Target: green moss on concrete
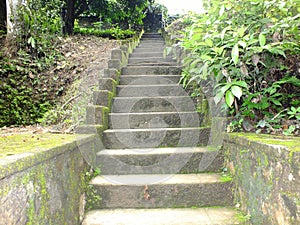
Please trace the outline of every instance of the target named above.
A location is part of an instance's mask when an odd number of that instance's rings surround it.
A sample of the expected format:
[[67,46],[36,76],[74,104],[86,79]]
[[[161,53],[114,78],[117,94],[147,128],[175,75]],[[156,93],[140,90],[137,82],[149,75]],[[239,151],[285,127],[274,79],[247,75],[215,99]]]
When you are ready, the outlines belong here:
[[1,137],[1,142],[3,143],[0,149],[0,179],[9,175],[23,170],[41,162],[68,151],[72,150],[78,146],[94,140],[95,136],[90,134],[88,135],[72,135],[52,134],[46,133],[48,134],[41,134],[33,136],[29,134],[22,134],[14,135],[7,137]]
[[270,145],[278,145],[283,146],[289,149],[290,151],[295,152],[300,152],[300,137],[293,137],[277,136],[264,134],[244,133],[231,133],[230,136],[235,137],[243,137],[248,139],[251,141],[253,141],[263,143]]
[[24,153],[29,153],[27,152],[33,153],[40,152],[54,147],[72,142],[76,140],[76,136],[74,135],[54,134],[46,133],[44,134],[39,134],[35,135],[29,134],[18,134],[4,137],[0,137],[0,143],[1,141],[0,150],[0,158],[2,157]]
[[[234,182],[236,186],[236,201],[242,203],[242,208],[247,210],[250,214],[252,224],[276,224],[277,219],[282,219],[281,214],[276,213],[276,220],[273,211],[279,211],[285,214],[283,207],[293,215],[299,198],[298,192],[295,192],[298,180],[298,163],[300,148],[300,138],[249,133],[232,133],[227,135],[224,145],[225,153],[230,168],[233,168]],[[293,174],[295,181],[288,178],[289,174]],[[294,221],[296,217],[294,216],[290,221]]]

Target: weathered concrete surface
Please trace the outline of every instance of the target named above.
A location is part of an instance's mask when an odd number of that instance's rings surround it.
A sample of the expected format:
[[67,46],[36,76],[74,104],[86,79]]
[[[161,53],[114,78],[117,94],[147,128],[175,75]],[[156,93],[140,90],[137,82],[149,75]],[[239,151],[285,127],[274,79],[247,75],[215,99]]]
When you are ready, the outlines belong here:
[[201,208],[199,209],[133,209],[111,210],[104,210],[92,211],[87,214],[83,225],[227,225],[240,224],[235,220],[236,211],[231,209],[225,208]]
[[107,127],[107,121],[109,110],[109,108],[104,106],[88,106],[86,109],[86,124],[91,125],[95,124],[98,125],[102,125]]
[[147,58],[151,57],[149,58],[156,57],[163,57],[163,53],[161,51],[157,52],[151,51],[152,52],[148,52],[134,53],[130,54],[130,58],[134,59],[135,58]]
[[100,205],[94,205],[94,209],[101,208],[163,208],[190,207],[194,206],[198,207],[209,206],[228,206],[232,205],[233,196],[231,190],[232,186],[230,182],[222,182],[220,176],[216,174],[180,174],[176,175],[164,174],[157,174],[144,175],[123,175],[119,176],[113,175],[98,176],[91,181],[91,184],[95,186],[96,191],[102,198]]
[[125,75],[127,76],[123,75],[125,76],[121,76],[120,80],[120,84],[124,85],[128,84],[133,85],[139,85],[147,83],[148,84],[173,84],[178,83],[181,77],[180,75]]
[[105,147],[109,149],[139,148],[143,147],[147,148],[164,147],[182,147],[186,146],[190,147],[201,146],[207,146],[210,135],[210,128],[200,127],[191,127],[189,128],[162,128],[140,129],[118,129],[114,130],[110,129],[103,132],[103,142]]
[[81,151],[92,151],[94,144],[94,135],[82,136],[78,136],[68,143],[58,144],[48,149],[44,149],[37,153],[33,154],[25,154],[7,157],[0,160],[0,169],[1,173],[0,186],[0,225],[51,224],[71,224],[73,225],[80,224],[80,219],[83,215],[84,202],[82,197],[85,190],[85,175],[89,168],[89,166],[86,162]]
[[122,68],[122,74],[125,75],[140,75],[138,74],[145,75],[150,74],[155,75],[155,74],[159,75],[166,74],[176,75],[181,74],[181,68],[176,66],[154,66],[156,67],[150,66],[132,66],[128,67]]
[[159,47],[155,46],[146,46],[144,47],[139,47],[135,48],[132,55],[133,55],[136,53],[153,52],[160,52],[164,51],[164,47],[162,46],[157,46]]
[[118,97],[149,97],[170,96],[182,96],[187,95],[186,91],[180,85],[176,84],[171,84],[151,85],[147,85],[143,84],[145,85],[118,85],[117,88],[117,93]]
[[118,97],[114,98],[112,108],[112,112],[118,113],[141,112],[188,112],[195,111],[195,106],[193,102],[189,96],[165,96],[161,97]]
[[179,148],[152,148],[130,149],[120,149],[108,150],[110,149],[103,150],[97,153],[97,161],[100,166],[101,164],[101,174],[107,175],[108,174],[116,175],[137,174],[167,174],[188,173],[211,172],[221,172],[224,165],[222,152],[220,151],[204,148],[195,147],[197,148],[177,147]]
[[102,90],[97,90],[99,91],[94,91],[93,96],[93,101],[94,105],[103,106],[110,108],[112,103],[112,100],[114,93],[110,92],[112,91]]
[[163,124],[167,127],[171,128],[180,127],[195,127],[195,121],[199,121],[197,123],[201,125],[202,114],[195,112],[149,112],[147,113],[111,113],[109,116],[109,127],[113,129],[126,129],[156,128],[161,127],[161,124]]
[[173,62],[175,61],[171,58],[155,57],[148,57],[146,58],[130,58],[128,62],[128,63],[132,65],[135,64],[149,62]]
[[224,148],[227,153],[228,166],[235,177],[237,201],[240,203],[243,210],[251,215],[251,222],[256,225],[300,225],[300,138],[295,138],[279,137],[268,135],[242,134],[230,134],[225,138]]

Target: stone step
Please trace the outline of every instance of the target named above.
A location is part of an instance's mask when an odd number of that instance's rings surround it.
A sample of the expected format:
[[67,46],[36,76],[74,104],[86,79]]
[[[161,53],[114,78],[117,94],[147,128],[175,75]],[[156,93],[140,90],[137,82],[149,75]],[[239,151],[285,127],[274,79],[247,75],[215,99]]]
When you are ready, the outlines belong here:
[[155,57],[148,57],[146,58],[129,58],[128,63],[131,64],[146,63],[150,62],[154,63],[165,62],[171,62],[175,63],[175,61],[171,58]]
[[145,42],[146,43],[140,43],[134,50],[134,51],[137,50],[142,50],[149,51],[149,49],[155,49],[160,52],[163,52],[166,46],[165,44],[161,43],[153,44]]
[[122,75],[120,78],[120,84],[123,85],[133,85],[150,84],[148,85],[157,84],[170,84],[179,83],[180,79],[181,79],[181,75]]
[[131,53],[129,59],[140,58],[146,58],[161,57],[159,58],[163,57],[163,52],[156,52],[152,51],[154,52],[149,52],[135,53]]
[[[159,45],[148,44],[144,43],[146,44],[142,44],[137,47],[138,48],[133,51],[133,54],[141,53],[156,52],[164,53],[165,45],[163,45],[159,44]],[[143,51],[141,50],[138,49],[143,49]]]
[[187,96],[188,94],[183,88],[181,85],[175,84],[163,84],[159,85],[118,85],[117,88],[117,96],[120,97],[150,97],[169,96]]
[[112,112],[116,113],[145,112],[188,112],[195,111],[194,103],[189,96],[166,96],[162,97],[114,97],[112,107]]
[[[138,48],[157,48],[164,49],[166,47],[165,43],[160,42],[160,43],[143,42],[142,42],[138,45]],[[163,52],[162,50],[161,52]]]
[[176,66],[132,66],[128,67],[122,68],[122,75],[145,75],[150,74],[154,75],[167,74],[177,75],[181,74],[181,68]]
[[165,44],[165,43],[164,39],[160,38],[142,38],[140,41],[139,45],[144,44]]
[[104,145],[106,149],[145,148],[168,147],[184,147],[207,146],[210,136],[210,128],[206,127],[189,127],[187,128],[161,128],[139,129],[109,129],[104,131],[102,140]]
[[[137,48],[132,52],[134,53],[151,52],[151,51],[154,52],[159,52],[163,53],[166,46],[163,44],[159,43],[155,44],[149,43],[141,43],[141,44],[137,46]],[[140,51],[139,49],[144,49],[144,51]]]
[[129,64],[127,65],[128,69],[130,67],[151,67],[149,66],[154,67],[170,66],[177,66],[177,63],[173,62],[147,62],[143,63]]
[[144,33],[142,36],[142,38],[154,38],[161,37],[163,36],[159,33]]
[[100,166],[102,175],[115,175],[138,174],[169,174],[186,173],[213,172],[221,172],[223,165],[223,155],[221,151],[198,147],[191,148],[187,147],[179,147],[177,148],[151,148],[129,149],[115,149],[111,150],[109,149],[103,150],[97,153],[97,164]]
[[179,127],[195,127],[196,124],[195,121],[199,121],[197,125],[201,125],[202,115],[194,111],[192,112],[158,112],[136,113],[109,113],[109,127],[113,129],[130,129],[153,128],[157,128],[165,126],[172,128]]
[[102,210],[96,210],[88,212],[82,224],[83,225],[235,225],[239,224],[237,217],[237,211],[233,209],[223,207],[204,208],[186,209],[181,208],[176,209],[172,208],[162,209],[124,209]]
[[97,194],[101,196],[102,200],[92,206],[95,209],[134,208],[163,208],[194,207],[225,206],[232,206],[233,202],[232,186],[232,182],[225,182],[221,181],[221,175],[217,174],[142,174],[138,175],[104,175],[95,177],[90,183],[94,188]]

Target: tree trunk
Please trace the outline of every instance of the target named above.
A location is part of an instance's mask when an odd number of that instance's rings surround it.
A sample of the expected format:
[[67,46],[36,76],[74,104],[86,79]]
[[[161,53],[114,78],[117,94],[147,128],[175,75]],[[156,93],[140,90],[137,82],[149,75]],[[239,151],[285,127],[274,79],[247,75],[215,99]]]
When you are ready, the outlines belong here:
[[7,27],[6,25],[7,21],[6,21],[7,19],[7,15],[6,0],[0,0],[0,30],[7,31]]
[[62,9],[62,15],[63,23],[64,21],[62,32],[63,30],[63,34],[73,34],[74,27],[75,15],[75,1],[77,0],[66,0],[66,7]]

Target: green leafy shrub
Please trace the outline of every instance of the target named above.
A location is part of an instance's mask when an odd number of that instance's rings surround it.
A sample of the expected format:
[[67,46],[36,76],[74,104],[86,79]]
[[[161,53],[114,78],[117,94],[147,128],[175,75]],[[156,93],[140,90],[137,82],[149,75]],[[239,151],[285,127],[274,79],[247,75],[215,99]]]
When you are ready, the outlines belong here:
[[93,35],[105,38],[114,39],[124,39],[132,37],[136,34],[136,32],[132,30],[126,29],[128,30],[121,30],[119,27],[107,29],[102,30],[101,27],[102,26],[88,27],[83,27],[75,26],[74,30],[75,34],[92,35]]
[[300,34],[299,30],[300,18],[298,1],[288,0],[259,1],[255,0],[241,0],[235,1],[227,0],[219,1],[213,0],[207,6],[207,12],[202,15],[195,15],[189,19],[192,23],[185,31],[181,40],[181,45],[191,53],[185,60],[186,68],[183,83],[187,84],[195,82],[213,96],[216,104],[225,99],[226,107],[232,115],[241,115],[255,123],[265,118],[273,118],[284,109],[299,106],[300,94],[299,88],[300,80],[300,62],[299,58],[300,52]]

